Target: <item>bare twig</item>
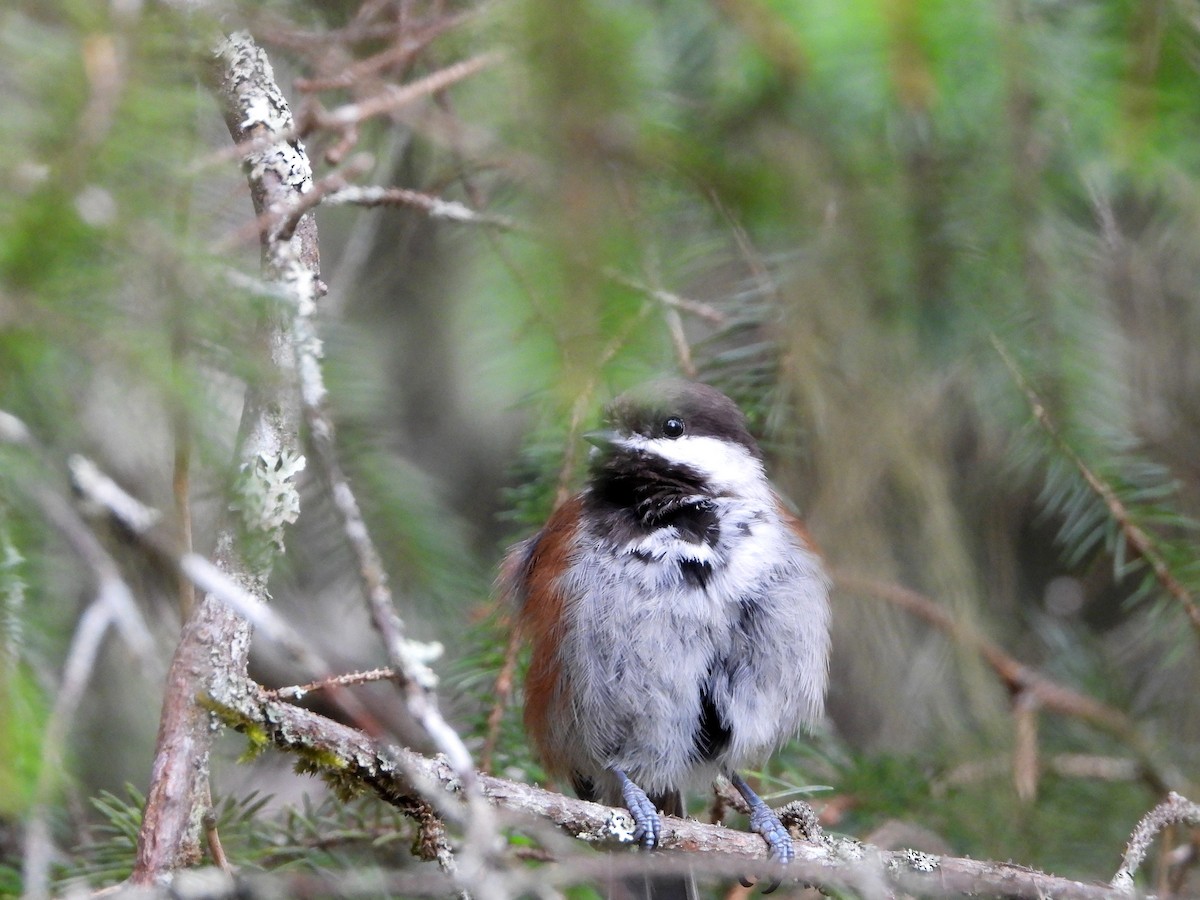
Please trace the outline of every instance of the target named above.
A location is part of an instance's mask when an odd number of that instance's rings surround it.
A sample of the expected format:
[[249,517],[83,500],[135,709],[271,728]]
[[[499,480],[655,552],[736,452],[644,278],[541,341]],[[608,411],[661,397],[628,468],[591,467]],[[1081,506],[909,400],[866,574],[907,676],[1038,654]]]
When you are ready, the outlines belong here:
[[269,150],[279,142],[294,143],[307,131],[315,129],[342,130],[356,126],[374,117],[391,113],[460,82],[498,63],[501,57],[498,53],[485,53],[467,60],[460,61],[403,86],[388,85],[376,95],[359,102],[346,104],[331,110],[313,109],[302,129],[289,117],[288,127],[271,131],[270,135],[253,135],[229,148],[210,155],[201,165],[220,164],[231,160],[254,156]]
[[1170,825],[1185,824],[1191,827],[1200,827],[1200,805],[1172,791],[1165,800],[1144,816],[1138,823],[1131,835],[1120,867],[1112,880],[1111,885],[1114,889],[1131,894],[1134,892],[1134,876],[1144,859],[1152,842],[1159,832]]
[[977,652],[996,673],[1014,696],[1026,696],[1028,702],[1036,702],[1041,709],[1086,721],[1119,739],[1133,750],[1140,760],[1144,777],[1153,789],[1164,793],[1181,780],[1178,774],[1163,769],[1151,747],[1130,717],[1120,710],[1054,681],[1015,659],[998,645],[966,623],[959,620],[924,595],[905,587],[835,569],[834,579],[838,586],[848,591],[878,598],[918,616],[944,632],[954,641]]
[[359,102],[346,104],[327,112],[318,112],[312,123],[314,127],[335,129],[352,124],[357,125],[371,118],[396,111],[419,100],[442,91],[499,63],[503,56],[497,52],[488,52],[450,65],[410,83],[400,86],[389,85],[378,94]]
[[585,417],[590,411],[591,404],[598,388],[601,375],[606,367],[616,356],[651,311],[651,304],[643,303],[635,316],[629,316],[615,335],[610,339],[590,366],[590,374],[573,403],[565,438],[563,459],[557,480],[554,503],[555,507],[566,501],[570,494],[580,442],[579,438]]
[[468,12],[441,16],[431,25],[412,34],[403,34],[379,52],[350,64],[332,76],[294,79],[296,90],[306,93],[349,89],[362,84],[366,80],[387,69],[402,69],[438,37],[469,20],[477,13]]
[[402,206],[419,210],[432,218],[463,224],[474,224],[502,231],[521,231],[521,227],[512,217],[478,212],[459,202],[446,200],[432,195],[405,188],[369,186],[355,186],[333,192],[326,196],[324,202],[333,205],[356,205],[369,208],[379,206]]
[[[1078,754],[1064,753],[1051,755],[1039,760],[1040,767],[1060,777],[1116,782],[1136,782],[1144,779],[1144,765],[1137,759],[1126,757],[1115,757],[1092,754]],[[936,780],[933,786],[935,794],[941,795],[949,786],[973,784],[983,780],[1013,775],[1013,760],[1007,756],[996,757],[970,761],[957,766]]]
[[494,683],[493,693],[494,697],[492,707],[488,715],[485,743],[480,755],[480,769],[486,773],[491,773],[495,751],[498,744],[504,716],[512,695],[518,658],[522,640],[519,629],[510,624],[503,663]]
[[716,326],[722,326],[726,320],[725,313],[707,304],[686,298],[671,292],[654,288],[637,279],[610,267],[602,267],[599,271],[606,278],[618,285],[652,298],[668,307],[678,309],[693,315]]
[[356,498],[338,458],[333,422],[323,410],[326,392],[320,367],[320,344],[315,336],[302,332],[297,335],[297,346],[301,355],[301,395],[313,453],[329,486],[335,507],[341,519],[344,536],[358,563],[359,572],[374,624],[381,636],[389,662],[404,693],[409,713],[468,782],[473,768],[470,755],[461,739],[438,711],[434,692],[436,677],[427,664],[442,652],[440,645],[421,644],[405,637],[403,623],[396,610],[387,575]]
[[1034,692],[1024,690],[1013,698],[1012,709],[1014,732],[1012,768],[1013,781],[1018,798],[1026,804],[1036,799],[1041,766],[1038,735],[1039,700]]
[[[180,528],[180,540],[183,550],[188,551],[193,550],[193,538],[191,504],[191,423],[188,413],[181,402],[175,401],[169,406],[170,428],[174,446],[172,465],[172,494],[174,502],[174,517]],[[194,587],[186,578],[180,577],[177,582],[178,600],[181,620],[185,620],[191,616],[196,601]],[[172,363],[178,370],[182,365],[184,337],[177,326],[172,335]]]
[[394,679],[395,671],[385,667],[359,672],[354,672],[330,677],[303,684],[267,690],[266,695],[298,701],[308,694],[335,686],[343,687]]
[[992,343],[1025,396],[1036,421],[1080,474],[1088,486],[1102,501],[1133,551],[1147,563],[1161,587],[1182,607],[1196,635],[1200,638],[1200,606],[1190,590],[1178,579],[1156,544],[1154,538],[1134,522],[1129,510],[1108,483],[1095,474],[1058,429],[1041,399],[1028,381],[1008,350],[998,338],[993,335]]
[[227,606],[253,627],[257,636],[279,646],[306,671],[321,676],[320,684],[329,689],[332,699],[350,719],[372,734],[381,734],[382,728],[362,705],[341,689],[344,683],[356,683],[353,676],[333,677],[328,663],[279,613],[210,560],[181,546],[162,524],[161,514],[128,493],[86,457],[75,455],[68,460],[73,489],[92,507],[117,522],[125,533],[136,539],[158,562],[174,569],[184,581]]
[[217,816],[214,809],[210,808],[204,812],[203,821],[207,845],[212,863],[228,875],[233,874],[233,870],[224,851],[219,834]]
[[[62,678],[42,741],[42,751],[35,793],[35,803],[26,828],[23,866],[24,896],[34,898],[49,897],[49,876],[52,844],[48,821],[50,798],[62,775],[67,737],[93,673],[98,654],[109,628],[122,620],[141,620],[128,587],[115,573],[99,576],[96,595],[78,621],[68,650]],[[138,627],[145,637],[135,649],[147,662],[150,658],[150,634],[141,623]]]
[[[461,203],[406,188],[370,186],[350,186],[327,193],[317,200],[325,204],[371,207],[385,205],[403,206],[424,212],[431,218],[461,224],[475,225],[502,232],[513,232],[535,240],[546,240],[536,230],[508,216],[480,212]],[[610,266],[599,267],[585,258],[577,258],[576,262],[615,284],[659,302],[671,313],[685,312],[713,325],[721,326],[727,318],[723,312],[707,304],[655,287]],[[685,370],[690,354],[680,353]]]
[[[17,484],[65,540],[92,575],[96,593],[76,625],[65,660],[61,681],[45,730],[32,812],[24,835],[23,874],[26,896],[43,897],[48,895],[52,844],[48,822],[50,796],[62,773],[66,740],[91,678],[102,643],[110,628],[115,628],[138,659],[149,668],[153,659],[154,640],[116,563],[66,499],[37,478],[17,479]],[[0,441],[28,449],[38,469],[49,470],[28,428],[16,417],[0,410]]]
[[213,247],[214,256],[225,253],[255,236],[267,235],[274,241],[289,241],[304,216],[326,201],[346,189],[352,180],[366,173],[372,167],[373,159],[369,154],[360,153],[350,159],[339,169],[326,175],[314,182],[308,190],[292,198],[288,202],[275,204],[265,210],[252,222],[236,230],[233,235],[222,240]]

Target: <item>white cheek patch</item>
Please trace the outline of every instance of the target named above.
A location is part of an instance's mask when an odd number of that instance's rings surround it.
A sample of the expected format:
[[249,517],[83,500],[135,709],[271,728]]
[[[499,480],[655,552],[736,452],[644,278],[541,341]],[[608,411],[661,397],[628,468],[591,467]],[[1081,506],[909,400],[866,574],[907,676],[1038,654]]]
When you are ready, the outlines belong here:
[[660,457],[667,461],[689,466],[706,477],[718,493],[726,493],[745,498],[761,496],[767,489],[761,462],[739,443],[714,437],[686,435],[676,439],[659,438],[649,439],[634,435],[629,440],[629,446]]

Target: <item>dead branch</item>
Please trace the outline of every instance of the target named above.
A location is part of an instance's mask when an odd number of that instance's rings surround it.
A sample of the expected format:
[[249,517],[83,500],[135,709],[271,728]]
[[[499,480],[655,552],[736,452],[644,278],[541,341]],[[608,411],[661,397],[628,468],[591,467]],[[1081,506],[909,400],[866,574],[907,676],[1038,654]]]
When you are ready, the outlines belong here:
[[[244,674],[249,652],[250,623],[213,594],[205,594],[187,620],[168,675],[156,751],[132,881],[147,885],[199,860],[204,811],[209,807],[209,755],[214,735],[208,711],[194,701],[198,694],[218,682]],[[246,34],[234,34],[219,47],[215,90],[235,144],[260,141],[260,148],[244,154],[254,206],[258,212],[302,194],[311,184],[311,170],[301,148],[276,136],[295,128],[287,104],[270,75],[270,64]],[[239,437],[238,461],[248,479],[255,479],[261,466],[274,473],[284,460],[298,458],[299,411],[296,398],[295,355],[292,345],[292,310],[279,309],[258,331],[278,375],[270,384],[248,388]],[[284,288],[295,304],[295,317],[310,313],[318,293],[319,261],[314,223],[308,215],[287,242],[262,234],[264,267],[268,278]],[[235,526],[228,524],[218,537],[216,564],[252,597],[264,597],[271,556],[253,565],[237,550]],[[260,510],[261,519],[244,523],[267,537],[282,529],[278,510]]]
[[23,422],[7,412],[0,411],[0,442],[28,449],[37,472],[15,482],[89,570],[94,582],[95,595],[77,622],[64,662],[62,677],[44,733],[33,806],[25,831],[22,875],[26,897],[48,897],[53,845],[49,824],[49,802],[63,770],[67,738],[92,676],[101,647],[110,629],[115,630],[147,671],[152,670],[154,643],[150,631],[116,562],[65,497],[48,486],[50,468],[43,451]]
[[[279,749],[319,763],[318,774],[344,787],[355,783],[372,791],[387,803],[400,805],[416,793],[434,802],[447,822],[462,819],[453,810],[464,789],[460,777],[443,758],[430,759],[400,747],[383,747],[360,732],[273,697],[250,681],[224,681],[208,698],[228,725],[268,738]],[[885,851],[844,839],[827,838],[819,843],[796,842],[797,860],[786,872],[788,880],[834,888],[862,889],[874,883],[887,891],[926,896],[981,895],[1039,898],[1052,896],[1072,900],[1096,900],[1124,896],[1109,885],[1069,880],[1012,864],[938,856],[910,851]],[[682,853],[632,854],[603,859],[601,873],[584,858],[572,857],[554,868],[537,870],[537,883],[575,883],[618,870],[668,872],[678,869],[721,874],[728,879],[740,873],[769,876],[764,843],[755,834],[668,816],[664,819],[663,848]],[[593,846],[613,848],[630,842],[633,827],[627,812],[479,773],[476,780],[484,798],[505,813],[513,827],[530,830],[540,819]],[[514,879],[506,886],[515,889],[521,884],[512,873],[497,873],[496,878]]]
[[266,691],[269,695],[298,701],[308,694],[317,691],[329,689],[336,686],[343,687],[393,679],[397,676],[392,669],[385,667],[364,671],[347,673],[312,681],[302,685],[287,686]]
[[[456,63],[402,86],[388,85],[376,95],[359,102],[348,103],[331,110],[316,107],[310,110],[304,127],[298,127],[288,111],[288,125],[264,135],[249,133],[237,140],[234,147],[212,154],[204,163],[214,164],[261,155],[280,142],[298,145],[303,134],[315,130],[344,131],[358,126],[369,119],[395,112],[430,95],[446,89],[498,63],[501,57],[495,53],[489,53]],[[269,79],[275,85],[272,72]]]
[[[348,186],[328,193],[314,201],[304,198],[309,208],[321,203],[329,205],[356,205],[368,208],[380,206],[402,206],[422,211],[431,218],[461,224],[471,224],[502,232],[511,232],[545,244],[549,239],[531,227],[508,216],[480,212],[461,203],[405,188],[373,186]],[[611,266],[598,266],[585,256],[576,256],[575,262],[590,271],[594,271],[607,281],[654,300],[663,305],[668,313],[685,312],[715,326],[722,326],[727,319],[724,313],[708,304],[654,287]]]
[[430,46],[434,40],[473,18],[475,13],[467,12],[448,15],[441,17],[428,26],[413,33],[404,33],[396,35],[394,42],[379,52],[350,64],[335,74],[310,78],[296,78],[295,83],[296,90],[306,93],[353,88],[385,71],[404,69],[424,50]]
[[495,752],[500,738],[500,732],[506,708],[512,697],[518,659],[522,641],[519,631],[509,622],[507,640],[502,664],[494,682],[493,693],[493,704],[488,713],[485,742],[480,755],[480,767],[483,772],[491,774]]
[[1008,654],[1004,649],[968,624],[956,618],[929,598],[909,588],[836,569],[833,575],[836,585],[848,591],[881,599],[915,615],[936,627],[957,643],[976,652],[996,673],[1014,697],[1025,697],[1025,702],[1035,702],[1040,709],[1085,721],[1120,740],[1134,752],[1142,768],[1142,776],[1157,793],[1163,794],[1182,783],[1182,777],[1162,765],[1152,747],[1127,713],[1052,680]]
[[354,186],[329,193],[324,199],[325,204],[338,205],[355,205],[367,208],[382,206],[402,206],[419,210],[431,218],[464,224],[472,224],[484,226],[501,231],[519,231],[523,228],[511,217],[478,212],[457,201],[445,200],[436,196],[405,188],[370,186]]
[[[294,305],[288,327],[290,372],[308,433],[312,453],[328,486],[348,546],[356,559],[362,586],[373,621],[404,697],[407,711],[448,759],[471,797],[474,766],[463,741],[439,712],[434,687],[437,679],[427,664],[441,652],[440,645],[425,645],[408,639],[394,602],[385,569],[339,457],[333,420],[325,410],[326,389],[321,368],[322,346],[312,319],[319,287],[315,222],[309,212],[294,216],[314,187],[304,147],[290,137],[294,124],[266,57],[248,34],[236,34],[221,49],[225,67],[223,96],[230,102],[225,113],[236,142],[245,136],[247,122],[253,122],[249,135],[253,139],[273,138],[274,143],[267,160],[251,164],[251,186],[259,216],[265,212],[276,216],[262,229],[267,274],[293,294]],[[378,98],[344,108],[324,125],[352,124],[447,86],[488,66],[496,57],[487,54],[447,68],[424,79],[388,93],[386,103]],[[481,860],[474,858],[493,842],[490,818],[482,804],[471,803],[470,825],[479,830],[463,849],[465,880],[480,897],[489,894]],[[447,852],[436,857],[449,874],[458,871],[453,857]]]
[[1134,887],[1134,876],[1145,857],[1154,838],[1167,826],[1175,824],[1185,824],[1192,827],[1200,827],[1200,805],[1190,801],[1175,792],[1170,792],[1166,800],[1154,808],[1141,819],[1132,833],[1120,867],[1110,883],[1113,889],[1132,894]]

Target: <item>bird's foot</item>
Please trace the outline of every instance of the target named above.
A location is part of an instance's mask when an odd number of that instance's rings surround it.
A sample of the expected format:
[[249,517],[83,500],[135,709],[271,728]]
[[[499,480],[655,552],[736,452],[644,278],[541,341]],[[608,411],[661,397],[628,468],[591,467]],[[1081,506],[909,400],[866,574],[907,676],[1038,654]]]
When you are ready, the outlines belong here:
[[[784,867],[794,859],[795,853],[791,837],[777,815],[737,773],[732,773],[730,777],[731,782],[745,800],[750,808],[749,825],[750,830],[761,835],[767,843],[771,861]],[[773,892],[781,882],[777,877],[761,892],[767,894]],[[751,886],[742,879],[743,886]]]
[[654,805],[644,791],[630,779],[622,770],[613,768],[613,772],[617,777],[620,783],[623,801],[633,818],[635,827],[632,840],[645,849],[652,850],[658,847],[661,841],[661,820]]

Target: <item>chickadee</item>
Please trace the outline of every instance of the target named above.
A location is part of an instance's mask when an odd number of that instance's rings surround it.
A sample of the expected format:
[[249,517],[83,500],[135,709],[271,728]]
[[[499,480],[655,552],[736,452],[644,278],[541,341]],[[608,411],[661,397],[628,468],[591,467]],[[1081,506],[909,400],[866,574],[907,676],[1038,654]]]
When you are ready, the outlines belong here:
[[762,454],[737,406],[720,391],[695,382],[659,381],[618,397],[607,410],[607,430],[587,436],[594,445],[586,488],[556,509],[542,530],[508,550],[499,586],[518,603],[518,624],[533,647],[525,688],[525,725],[548,771],[570,780],[581,798],[625,806],[634,817],[634,840],[649,849],[661,844],[660,813],[683,815],[681,792],[724,773],[750,806],[750,828],[766,840],[771,858],[784,865],[795,856],[790,837],[777,816],[737,773],[740,766],[761,763],[776,747],[822,716],[829,658],[829,581],[804,525],[786,508],[764,474]]

